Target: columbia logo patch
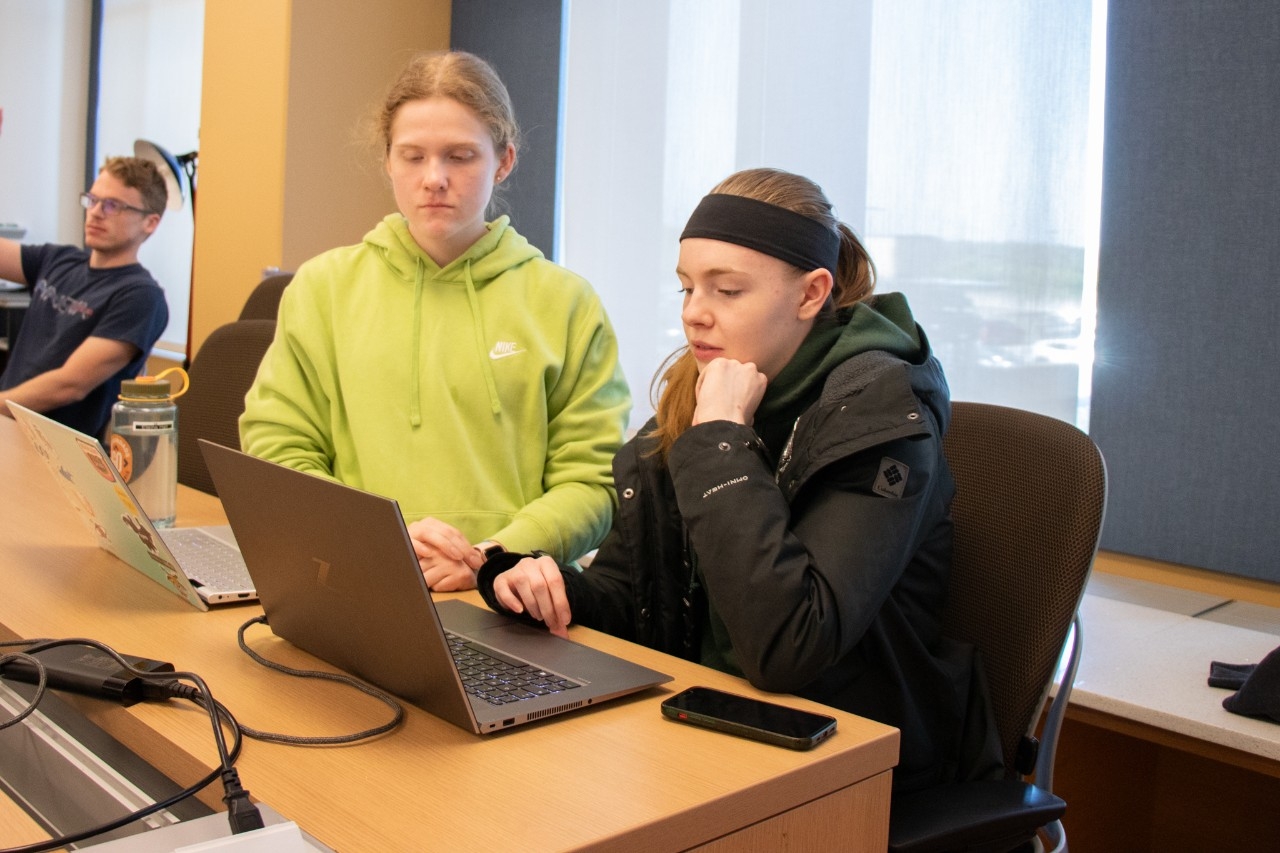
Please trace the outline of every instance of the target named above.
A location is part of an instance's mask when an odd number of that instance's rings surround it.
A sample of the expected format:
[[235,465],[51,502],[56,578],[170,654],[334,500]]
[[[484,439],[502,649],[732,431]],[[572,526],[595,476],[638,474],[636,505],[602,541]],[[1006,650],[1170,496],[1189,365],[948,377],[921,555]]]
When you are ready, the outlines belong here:
[[874,492],[885,497],[900,499],[905,492],[909,471],[909,467],[902,463],[885,456],[881,461],[880,468],[872,488]]

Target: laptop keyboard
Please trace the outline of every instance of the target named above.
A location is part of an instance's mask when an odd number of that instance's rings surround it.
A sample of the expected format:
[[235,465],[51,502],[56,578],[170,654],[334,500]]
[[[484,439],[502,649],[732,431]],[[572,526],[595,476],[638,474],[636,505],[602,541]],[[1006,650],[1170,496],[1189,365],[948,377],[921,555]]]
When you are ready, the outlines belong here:
[[176,558],[184,573],[201,585],[217,591],[252,590],[253,586],[240,552],[235,548],[197,529],[183,528],[169,528],[162,531],[161,536]]
[[496,706],[532,699],[577,688],[579,684],[550,672],[531,665],[509,662],[490,655],[468,640],[452,633],[446,632],[452,653],[467,693]]

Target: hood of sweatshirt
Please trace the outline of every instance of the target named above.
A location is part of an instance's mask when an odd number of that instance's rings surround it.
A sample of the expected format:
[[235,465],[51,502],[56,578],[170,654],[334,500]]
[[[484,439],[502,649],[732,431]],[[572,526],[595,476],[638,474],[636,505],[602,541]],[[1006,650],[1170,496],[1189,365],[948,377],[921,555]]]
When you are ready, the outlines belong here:
[[859,354],[875,350],[884,351],[912,363],[921,363],[927,354],[906,298],[901,293],[886,293],[819,319],[791,360],[768,385],[757,412],[757,419],[769,419],[780,413],[806,407],[818,394],[827,377],[836,366]]
[[485,286],[504,273],[529,261],[543,258],[543,254],[510,226],[509,217],[503,216],[488,224],[486,233],[453,262],[441,267],[418,245],[410,233],[405,219],[399,212],[388,215],[363,237],[363,242],[374,250],[398,280],[413,291],[414,319],[410,353],[414,353],[411,384],[410,423],[415,428],[421,426],[420,375],[422,360],[422,318],[424,294],[429,287],[456,287],[465,289],[470,314],[474,352],[485,376],[491,409],[495,415],[502,414],[491,360],[487,357],[486,330],[479,294]]

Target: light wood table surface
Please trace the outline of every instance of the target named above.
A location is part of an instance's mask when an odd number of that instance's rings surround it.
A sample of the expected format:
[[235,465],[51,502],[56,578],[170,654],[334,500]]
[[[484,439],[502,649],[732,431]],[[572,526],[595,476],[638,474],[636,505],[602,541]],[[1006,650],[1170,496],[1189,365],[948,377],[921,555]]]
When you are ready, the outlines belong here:
[[[836,715],[839,732],[810,752],[793,751],[666,721],[657,707],[662,699],[691,685],[705,685],[768,698],[742,680],[577,626],[570,637],[675,676],[669,685],[583,711],[489,736],[472,735],[409,705],[404,725],[376,740],[343,747],[292,747],[248,740],[238,763],[242,782],[251,793],[336,850],[645,850],[885,850],[891,779],[899,748],[896,729],[794,697],[780,701]],[[261,612],[257,604],[224,606],[203,614],[96,547],[11,418],[0,417],[0,630],[5,638],[89,636],[130,654],[166,660],[203,676],[216,697],[247,726],[301,735],[340,734],[372,727],[388,718],[386,706],[340,685],[295,679],[263,669],[236,648],[236,628]],[[213,767],[217,760],[206,715],[189,703],[142,704],[127,708],[79,696],[73,703],[92,720],[180,784],[189,784]],[[225,523],[218,499],[180,486],[178,525]],[[329,667],[257,626],[248,634],[253,647],[278,661],[310,668]],[[24,843],[23,815],[4,816],[0,806],[0,842]],[[221,792],[213,785],[201,799],[221,811]]]

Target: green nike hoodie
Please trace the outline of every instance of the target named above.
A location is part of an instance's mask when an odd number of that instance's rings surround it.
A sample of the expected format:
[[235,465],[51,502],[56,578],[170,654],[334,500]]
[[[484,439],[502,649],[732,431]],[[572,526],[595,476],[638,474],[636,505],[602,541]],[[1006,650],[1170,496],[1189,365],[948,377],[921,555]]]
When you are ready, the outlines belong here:
[[282,296],[275,338],[263,360],[239,423],[245,452],[397,499],[408,523],[430,515],[456,527],[474,543],[493,538],[512,551],[544,550],[562,560],[573,560],[597,546],[608,531],[616,501],[611,472],[611,460],[621,443],[632,400],[617,360],[617,341],[599,298],[584,279],[549,261],[502,217],[463,255],[442,269],[416,245],[400,213],[387,216],[356,245],[332,250],[302,264]]

